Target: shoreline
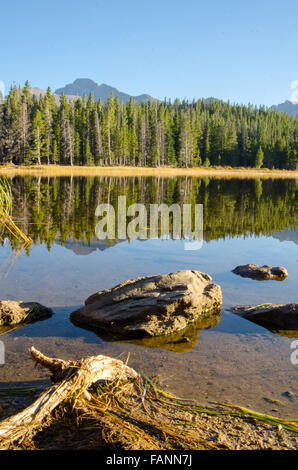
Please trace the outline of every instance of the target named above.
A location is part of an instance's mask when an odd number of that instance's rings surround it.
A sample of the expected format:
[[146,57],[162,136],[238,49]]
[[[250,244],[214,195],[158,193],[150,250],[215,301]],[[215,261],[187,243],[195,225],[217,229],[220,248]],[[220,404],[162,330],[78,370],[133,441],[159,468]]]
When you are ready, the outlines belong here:
[[148,167],[130,167],[126,166],[114,167],[102,167],[47,165],[36,165],[28,167],[22,166],[0,166],[0,175],[25,175],[56,176],[117,176],[121,177],[136,176],[151,176],[170,177],[179,176],[200,177],[235,178],[247,179],[252,178],[277,178],[298,179],[298,170],[290,170],[242,168],[220,167],[215,167],[207,168],[203,167],[191,168],[182,168],[160,167],[156,168]]
[[[48,358],[33,347],[30,354],[40,355],[39,364],[47,370],[46,374],[58,374],[49,367],[54,361],[63,363],[66,372],[58,371],[59,391],[48,378],[48,384],[41,387],[27,382],[25,387],[16,387],[0,390],[0,430],[5,437],[0,443],[0,450],[73,450],[77,448],[84,450],[108,450],[113,445],[121,450],[155,450],[157,445],[160,450],[265,450],[297,450],[298,441],[296,421],[279,418],[226,402],[214,402],[206,407],[195,401],[184,400],[166,392],[158,387],[150,380],[129,367],[121,361],[127,375],[120,387],[117,366],[120,361],[108,356],[88,357],[75,361]],[[94,385],[99,373],[102,377],[103,370],[110,370],[109,385],[101,385],[100,389],[94,390]],[[73,364],[79,365],[76,373],[80,378],[85,377],[88,382],[80,381],[73,382],[73,378],[69,376],[68,367]],[[77,395],[76,408],[72,396],[73,388],[82,396]],[[173,422],[183,422],[183,430],[172,426]],[[98,358],[104,358],[107,362],[105,366],[98,366]],[[88,363],[93,363],[93,372],[86,373]],[[40,416],[36,420],[34,410],[38,406]],[[82,398],[85,386],[89,398]],[[26,427],[27,439],[23,439],[24,429],[24,422]],[[65,431],[66,427],[71,432],[72,440]],[[63,401],[63,410],[57,411]],[[68,383],[72,387],[64,389]]]

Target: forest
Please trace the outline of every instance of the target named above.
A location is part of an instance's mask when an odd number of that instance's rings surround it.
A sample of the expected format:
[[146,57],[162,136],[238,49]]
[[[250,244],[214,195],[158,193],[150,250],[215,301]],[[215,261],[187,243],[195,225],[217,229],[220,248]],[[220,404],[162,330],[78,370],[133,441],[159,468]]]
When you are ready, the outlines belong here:
[[232,104],[214,99],[189,102],[176,99],[172,104],[169,100],[160,101],[154,100],[139,104],[132,99],[128,102],[120,104],[118,99],[111,94],[106,104],[101,101],[94,102],[92,95],[69,101],[63,93],[58,104],[49,87],[44,96],[32,95],[28,81],[24,87],[12,87],[7,98],[0,106],[0,164],[17,165],[46,165],[127,166],[156,167],[165,166],[176,167],[219,166],[269,168],[296,170],[298,166],[298,116],[292,117],[269,108]]

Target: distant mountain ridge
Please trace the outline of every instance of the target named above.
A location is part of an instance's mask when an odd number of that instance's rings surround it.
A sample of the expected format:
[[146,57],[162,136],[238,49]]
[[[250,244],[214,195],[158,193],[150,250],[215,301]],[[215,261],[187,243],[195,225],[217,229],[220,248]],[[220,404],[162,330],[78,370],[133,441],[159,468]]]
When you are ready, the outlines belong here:
[[297,114],[298,116],[298,103],[294,103],[288,100],[278,105],[272,106],[272,108],[280,112],[283,112],[295,117]]
[[[149,100],[158,101],[157,99],[153,98],[149,95],[145,94],[137,96],[133,96],[125,94],[120,92],[116,89],[105,85],[100,85],[99,89],[104,90],[100,97],[103,102],[106,102],[112,91],[115,97],[119,95],[120,102],[127,102],[132,96],[139,104],[141,101],[145,102]],[[67,85],[63,88],[58,89],[53,93],[57,107],[60,103],[60,98],[63,91],[67,100],[72,102],[76,101],[79,97],[83,98],[85,92],[88,98],[90,92],[94,95],[93,91],[87,90],[87,88],[83,88],[78,95],[71,94],[67,91],[73,91],[78,89],[76,88],[71,88],[73,84]],[[38,87],[30,87],[30,91],[32,95],[36,95],[38,98],[46,95],[46,90],[42,89]],[[212,101],[221,101],[214,97],[209,97],[204,100],[209,104]],[[94,98],[95,102],[99,99]],[[1,98],[1,90],[0,92],[0,100]]]
[[102,84],[100,85],[90,79],[83,78],[79,79],[76,79],[73,83],[69,84],[62,88],[58,88],[55,92],[56,95],[61,95],[63,91],[65,93],[63,94],[74,97],[79,97],[83,98],[85,92],[88,97],[91,92],[94,100],[97,101],[100,99],[104,102],[107,102],[109,96],[112,92],[115,96],[119,98],[120,103],[124,103],[128,102],[132,98],[134,98],[138,104],[150,100],[157,101],[148,94],[137,95],[139,96],[133,96],[126,93],[122,92],[117,89],[106,84]]

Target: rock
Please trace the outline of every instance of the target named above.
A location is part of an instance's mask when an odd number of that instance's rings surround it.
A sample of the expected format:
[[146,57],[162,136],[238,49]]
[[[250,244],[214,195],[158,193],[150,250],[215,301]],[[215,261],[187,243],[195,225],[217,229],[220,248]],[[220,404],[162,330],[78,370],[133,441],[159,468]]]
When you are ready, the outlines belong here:
[[270,330],[298,330],[298,303],[291,303],[289,304],[265,304],[256,306],[246,305],[239,305],[229,310],[251,321],[267,328]]
[[201,318],[218,315],[221,310],[222,296],[221,290],[218,285],[211,283],[212,278],[208,275],[197,271],[186,270],[162,275],[143,277],[126,281],[113,288],[99,292],[89,297],[85,302],[86,306],[72,313],[70,318],[75,324],[89,328],[105,330],[110,334],[123,338],[128,338],[165,335],[180,331],[187,327],[189,323]]
[[290,391],[285,391],[287,392],[282,393],[282,396],[284,396],[291,400],[295,399],[294,398],[294,393]]
[[29,323],[48,317],[52,315],[52,310],[38,303],[34,302],[24,303],[26,302],[18,301],[2,300],[0,303],[0,326],[7,326],[21,324],[25,324]]
[[283,267],[272,267],[265,265],[261,267],[257,265],[253,264],[244,265],[238,266],[232,270],[232,272],[239,275],[243,277],[248,277],[255,280],[284,280],[287,278],[288,274],[287,270]]

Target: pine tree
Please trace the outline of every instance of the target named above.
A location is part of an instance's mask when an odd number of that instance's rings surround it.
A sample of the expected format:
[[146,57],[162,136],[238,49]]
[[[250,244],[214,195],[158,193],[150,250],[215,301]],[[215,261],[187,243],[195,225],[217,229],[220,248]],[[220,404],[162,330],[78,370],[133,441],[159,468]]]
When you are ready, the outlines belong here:
[[96,108],[93,110],[92,119],[92,150],[94,157],[95,164],[98,165],[101,163],[102,156],[103,152],[102,137],[102,132],[97,109]]
[[181,165],[187,167],[192,166],[192,159],[194,151],[193,145],[193,141],[191,133],[191,128],[189,120],[185,114],[182,119],[180,132],[179,139],[179,158]]
[[56,139],[53,140],[52,155],[52,161],[55,165],[56,164],[60,161],[59,160],[58,147]]
[[27,147],[29,142],[29,138],[30,124],[28,112],[27,101],[24,101],[21,105],[19,120],[18,132],[20,141],[20,145],[19,156],[20,162],[21,164],[23,160],[24,161],[27,151]]
[[61,162],[64,164],[73,165],[73,154],[74,150],[73,141],[73,130],[65,109],[62,109],[61,116],[61,143],[60,147],[61,157]]
[[[37,110],[33,119],[32,126],[32,142],[31,146],[30,159],[35,162],[39,165],[41,165],[41,161],[43,153],[45,147],[44,136],[44,124],[40,110]],[[29,155],[28,158],[29,160]]]
[[91,152],[89,141],[88,137],[86,140],[86,151],[85,149],[86,156],[85,154],[86,161],[86,165],[88,166],[92,166],[94,165],[94,161],[93,156]]
[[149,115],[149,143],[148,156],[150,161],[150,165],[154,167],[158,165],[160,154],[157,143],[157,139],[156,118],[157,118],[156,114],[156,110],[154,108],[150,110]]
[[263,164],[264,158],[264,153],[261,146],[260,146],[257,152],[255,160],[255,165],[253,165],[257,168],[261,168]]
[[171,166],[176,166],[177,164],[176,156],[175,151],[174,141],[172,128],[170,127],[168,127],[166,134],[166,147],[167,163]]

